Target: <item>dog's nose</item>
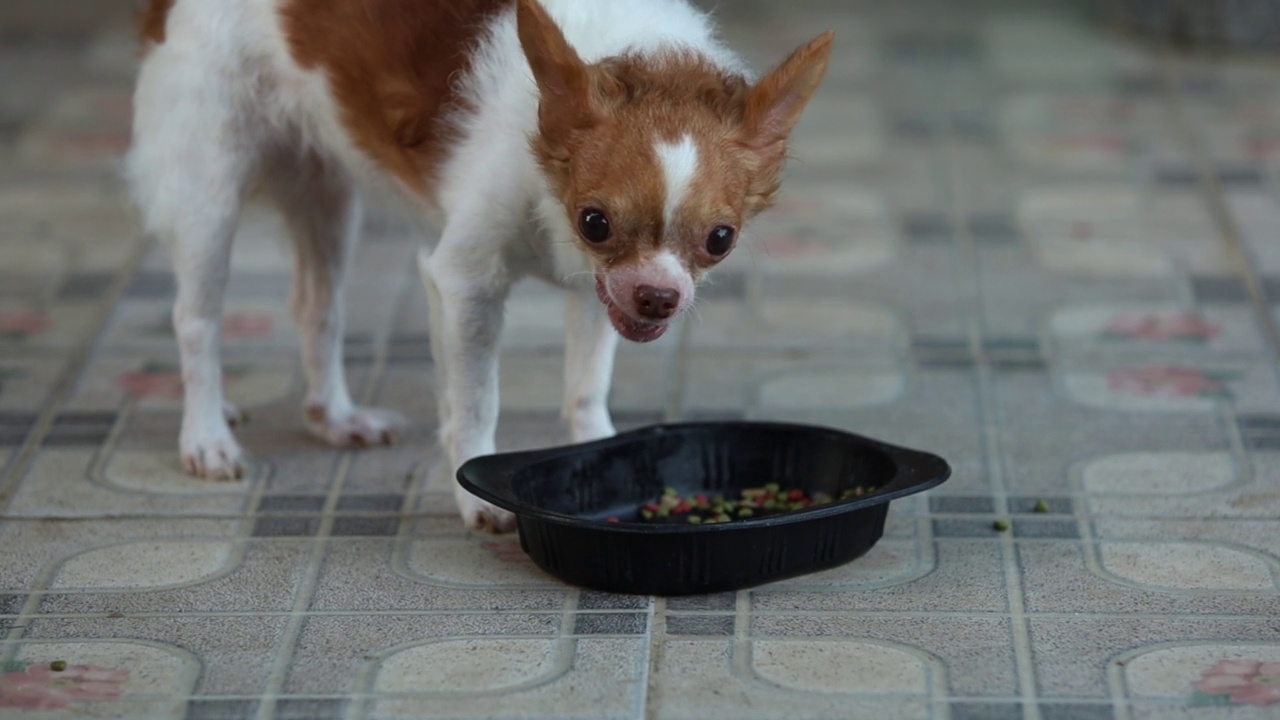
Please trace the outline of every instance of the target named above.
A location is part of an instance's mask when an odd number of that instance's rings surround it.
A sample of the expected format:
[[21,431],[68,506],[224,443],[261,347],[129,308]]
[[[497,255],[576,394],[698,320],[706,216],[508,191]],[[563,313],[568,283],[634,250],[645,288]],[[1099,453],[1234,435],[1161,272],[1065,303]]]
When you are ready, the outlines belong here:
[[678,291],[672,288],[659,288],[647,285],[640,285],[635,288],[634,297],[638,311],[642,316],[652,319],[667,319],[673,315],[679,303],[680,295]]

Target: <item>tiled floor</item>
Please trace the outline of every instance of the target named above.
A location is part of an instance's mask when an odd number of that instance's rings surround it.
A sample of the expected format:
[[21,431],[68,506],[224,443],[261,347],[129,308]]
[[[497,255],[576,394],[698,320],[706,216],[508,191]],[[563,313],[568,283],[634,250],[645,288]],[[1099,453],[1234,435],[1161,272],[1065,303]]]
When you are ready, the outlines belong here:
[[[173,289],[166,262],[122,209],[112,163],[126,141],[133,50],[121,0],[55,3],[15,0],[0,7],[0,656],[0,718],[735,718],[929,718],[957,720],[1247,719],[1280,717],[1280,318],[1280,71],[1275,63],[1222,63],[1165,57],[1099,32],[1062,3],[808,0],[792,3],[722,2],[730,37],[761,64],[829,26],[840,33],[835,63],[800,132],[785,198],[717,277],[688,330],[621,354],[612,404],[623,427],[672,418],[783,418],[830,424],[944,454],[956,473],[941,489],[893,505],[886,537],[868,556],[842,569],[741,593],[669,600],[610,596],[566,588],[535,570],[512,539],[463,533],[437,461],[422,294],[411,269],[413,237],[379,221],[359,256],[348,345],[355,388],[412,416],[415,426],[398,448],[345,454],[318,447],[299,430],[296,343],[282,308],[288,265],[268,216],[246,218],[227,324],[230,395],[253,413],[240,437],[256,458],[250,478],[233,484],[196,483],[176,471],[174,345],[165,321]],[[511,308],[503,377],[503,448],[558,443],[559,338],[556,294],[527,286]]]

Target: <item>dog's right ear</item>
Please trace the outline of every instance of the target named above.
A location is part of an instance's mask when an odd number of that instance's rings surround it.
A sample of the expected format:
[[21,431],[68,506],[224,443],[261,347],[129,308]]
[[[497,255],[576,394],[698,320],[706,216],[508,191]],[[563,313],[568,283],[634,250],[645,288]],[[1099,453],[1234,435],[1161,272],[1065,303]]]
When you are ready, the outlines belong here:
[[522,49],[527,59],[539,91],[539,116],[540,128],[544,136],[563,138],[569,132],[592,124],[596,117],[596,112],[592,105],[591,75],[588,67],[568,43],[562,32],[537,0],[517,0],[517,31]]

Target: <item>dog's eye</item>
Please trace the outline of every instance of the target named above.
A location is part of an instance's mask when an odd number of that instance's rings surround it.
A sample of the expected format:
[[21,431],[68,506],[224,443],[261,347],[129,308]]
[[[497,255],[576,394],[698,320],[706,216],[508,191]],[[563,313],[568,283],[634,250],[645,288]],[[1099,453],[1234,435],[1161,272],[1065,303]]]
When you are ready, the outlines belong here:
[[706,249],[709,254],[716,257],[722,256],[729,252],[733,247],[736,234],[733,228],[726,226],[717,226],[709,235],[706,240]]
[[611,227],[608,219],[602,211],[594,208],[587,208],[582,211],[579,217],[578,227],[579,231],[586,240],[597,245],[606,241],[611,237]]

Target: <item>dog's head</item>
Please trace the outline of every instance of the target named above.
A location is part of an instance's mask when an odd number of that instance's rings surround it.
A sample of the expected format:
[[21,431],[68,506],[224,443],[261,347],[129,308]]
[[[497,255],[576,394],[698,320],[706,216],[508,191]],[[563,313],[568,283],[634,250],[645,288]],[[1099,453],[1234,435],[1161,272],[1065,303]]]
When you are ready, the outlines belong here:
[[552,193],[562,206],[577,243],[595,270],[597,292],[619,334],[633,341],[646,342],[663,335],[670,320],[692,303],[696,286],[705,272],[730,254],[745,223],[772,203],[780,182],[788,136],[825,72],[833,38],[829,32],[807,43],[754,84],[715,65],[693,50],[672,49],[659,55],[621,55],[586,64],[536,0],[518,0],[518,35],[539,90],[539,126],[530,142]]

